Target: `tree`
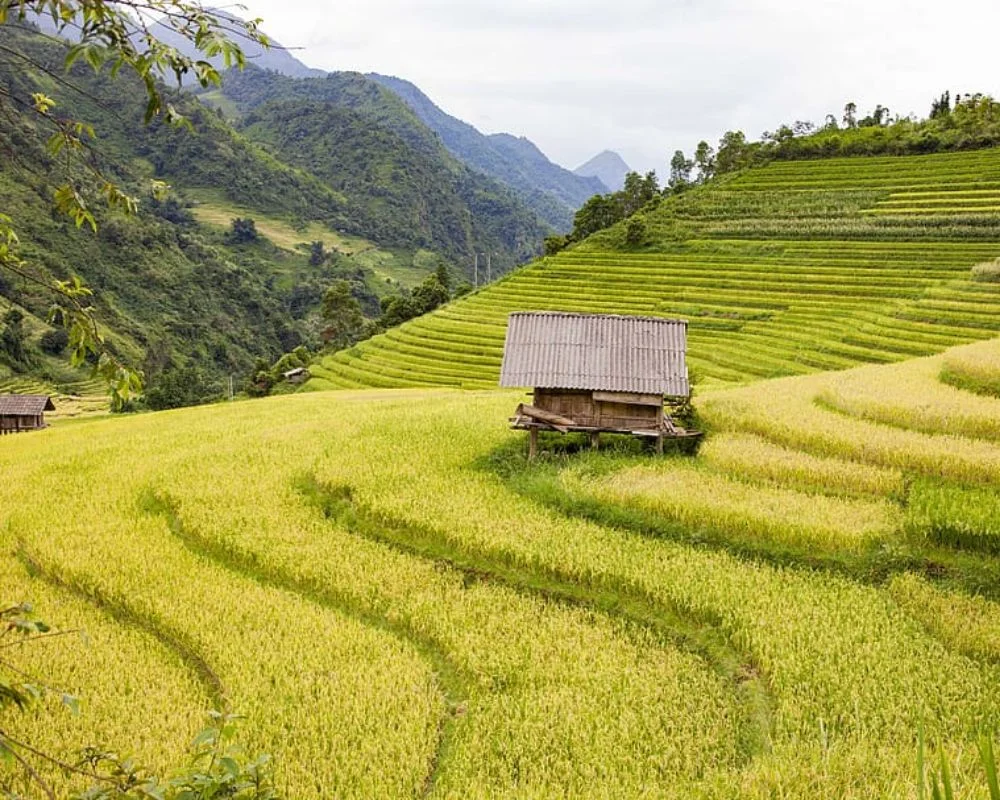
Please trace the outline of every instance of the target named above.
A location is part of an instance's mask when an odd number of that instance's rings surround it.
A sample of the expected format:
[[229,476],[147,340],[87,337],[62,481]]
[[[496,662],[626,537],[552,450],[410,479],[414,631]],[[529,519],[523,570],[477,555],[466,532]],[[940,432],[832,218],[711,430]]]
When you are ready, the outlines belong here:
[[39,340],[39,344],[41,348],[45,353],[56,356],[61,355],[66,349],[69,343],[69,339],[68,334],[64,328],[51,328],[41,335]]
[[571,237],[568,235],[553,234],[544,238],[544,255],[549,256],[554,255],[566,248],[571,242]]
[[574,217],[574,229],[572,235],[573,241],[580,241],[595,232],[611,226],[620,218],[613,195],[594,195],[577,211]]
[[644,218],[640,215],[634,215],[625,222],[625,241],[628,246],[635,247],[642,245],[646,238],[646,226]]
[[436,274],[431,274],[419,285],[413,290],[412,299],[418,311],[418,315],[429,313],[450,300],[450,294],[446,286],[442,285]]
[[385,302],[383,312],[378,323],[385,329],[399,325],[421,314],[419,308],[410,296],[400,296],[392,298]]
[[309,264],[314,267],[318,267],[322,265],[326,259],[327,255],[322,241],[315,241],[310,244],[310,249]]
[[689,187],[691,183],[691,174],[694,168],[694,161],[687,159],[682,150],[676,150],[672,158],[670,164],[670,177],[668,183],[669,188],[676,193],[678,193]]
[[21,368],[27,368],[31,359],[27,347],[26,336],[23,324],[24,314],[16,308],[11,308],[3,317],[4,326],[0,334],[0,352],[8,363],[16,369]]
[[940,97],[933,100],[929,116],[933,119],[940,117],[948,116],[951,112],[951,105],[950,92],[946,90]]
[[227,236],[228,241],[234,244],[243,244],[256,242],[258,239],[258,233],[256,229],[255,222],[252,218],[234,218],[231,222],[231,229]]
[[614,221],[630,216],[647,204],[659,193],[659,186],[655,171],[650,171],[643,176],[636,172],[630,172],[626,175],[623,189],[617,193],[621,207],[620,214]]
[[843,122],[846,128],[854,128],[857,124],[856,119],[857,105],[852,101],[845,104],[843,116]]
[[329,287],[323,296],[321,313],[324,324],[322,335],[324,343],[336,349],[342,349],[354,343],[363,332],[364,320],[359,301],[352,296],[349,283],[344,280],[337,280]]
[[[244,56],[233,35],[268,46],[267,39],[258,30],[259,19],[246,22],[209,12],[196,0],[0,0],[0,25],[24,24],[37,14],[50,18],[60,33],[71,34],[76,42],[66,51],[65,68],[82,59],[97,72],[110,64],[109,79],[124,68],[137,73],[146,90],[145,122],[161,117],[170,123],[181,124],[186,121],[164,97],[158,80],[171,76],[178,81],[191,74],[203,88],[221,83],[220,74],[209,58],[220,57],[225,67],[244,66]],[[38,123],[37,133],[53,157],[60,156],[67,162],[65,182],[53,191],[53,207],[80,227],[86,225],[96,232],[95,203],[99,201],[126,214],[136,214],[140,199],[128,194],[100,169],[98,160],[90,156],[96,133],[86,122],[59,115],[53,99],[40,91],[27,99],[0,92],[0,109],[7,125],[28,118]],[[67,329],[72,364],[94,363],[94,372],[107,384],[115,408],[141,389],[141,374],[122,363],[106,345],[89,300],[92,293],[76,276],[66,280],[51,280],[19,256],[17,221],[0,213],[0,273],[7,273],[50,290],[56,298],[49,321]],[[192,58],[156,36],[154,23],[192,44],[203,58]],[[28,66],[35,67],[59,84],[73,86],[68,79],[17,51],[12,54]],[[163,194],[164,184],[153,181],[153,195]]]
[[697,145],[694,156],[694,161],[698,171],[698,182],[703,183],[713,176],[715,168],[714,150],[706,141],[702,140]]
[[452,276],[446,264],[442,262],[437,267],[434,273],[434,275],[440,285],[450,292],[452,288]]
[[745,135],[742,131],[727,131],[720,140],[716,160],[716,174],[723,174],[740,169],[748,165],[750,160],[750,148]]
[[150,409],[159,410],[191,406],[213,401],[222,397],[222,386],[220,382],[215,381],[196,366],[163,369],[151,384],[145,393],[146,403]]

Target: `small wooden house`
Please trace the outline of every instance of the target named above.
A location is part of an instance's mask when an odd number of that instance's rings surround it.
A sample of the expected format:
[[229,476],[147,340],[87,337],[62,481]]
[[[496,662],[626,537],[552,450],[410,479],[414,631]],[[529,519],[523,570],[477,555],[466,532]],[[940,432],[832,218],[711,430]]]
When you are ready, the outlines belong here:
[[282,373],[284,378],[288,383],[295,384],[301,384],[308,380],[311,376],[311,374],[307,368],[301,367],[297,367]]
[[45,395],[0,395],[0,435],[41,429],[46,427],[44,412],[56,410],[50,397]]
[[532,404],[520,404],[512,420],[513,426],[530,431],[530,455],[535,456],[538,430],[590,432],[592,445],[596,447],[601,432],[622,433],[654,438],[660,452],[664,438],[699,435],[678,427],[664,410],[664,401],[685,401],[691,396],[685,357],[687,322],[680,320],[647,317],[550,312],[519,312],[509,315],[500,381],[504,387],[534,387]]

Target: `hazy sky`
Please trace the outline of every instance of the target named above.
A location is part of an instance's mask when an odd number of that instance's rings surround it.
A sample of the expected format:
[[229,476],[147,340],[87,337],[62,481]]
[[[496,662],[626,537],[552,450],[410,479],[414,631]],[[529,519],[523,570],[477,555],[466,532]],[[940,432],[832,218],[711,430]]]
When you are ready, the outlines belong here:
[[932,97],[946,89],[1000,94],[1000,72],[996,58],[1000,4],[993,0],[781,0],[505,0],[487,3],[476,0],[243,0],[250,15],[264,17],[264,29],[285,45],[304,48],[294,54],[308,65],[328,70],[374,71],[410,79],[446,111],[488,132],[504,131],[529,137],[553,160],[571,169],[605,147],[616,150],[635,168],[664,174],[671,154],[678,148],[690,153],[700,138],[715,143],[726,129],[742,129],[753,138],[783,122],[805,119],[819,121],[853,99],[863,113],[881,102],[894,113],[926,115]]

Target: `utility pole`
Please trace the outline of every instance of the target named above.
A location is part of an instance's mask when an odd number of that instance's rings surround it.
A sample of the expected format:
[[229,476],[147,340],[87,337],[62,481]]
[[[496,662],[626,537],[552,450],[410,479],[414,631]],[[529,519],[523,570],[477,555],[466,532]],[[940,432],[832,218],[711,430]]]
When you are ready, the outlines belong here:
[[491,262],[493,253],[487,253],[487,284],[491,283]]
[[477,289],[478,287],[478,258],[479,254],[477,251],[474,255],[474,284]]

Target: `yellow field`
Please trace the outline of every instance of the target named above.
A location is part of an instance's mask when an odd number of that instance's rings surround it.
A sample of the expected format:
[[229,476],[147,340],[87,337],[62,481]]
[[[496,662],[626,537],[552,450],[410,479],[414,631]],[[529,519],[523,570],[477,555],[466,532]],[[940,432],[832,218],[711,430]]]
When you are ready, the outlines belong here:
[[[986,422],[997,401],[945,385],[937,377],[955,351],[924,360],[774,381],[705,395],[698,411],[712,430],[701,455],[657,458],[628,447],[525,461],[523,435],[506,429],[516,393],[407,390],[317,393],[83,423],[0,440],[0,535],[5,594],[35,598],[45,619],[94,630],[89,650],[68,636],[33,656],[86,702],[79,719],[51,710],[11,718],[20,733],[64,754],[97,737],[155,764],[176,763],[202,710],[213,705],[245,713],[241,743],[274,756],[280,789],[288,797],[915,797],[916,733],[922,722],[932,748],[945,747],[965,797],[986,797],[975,753],[975,734],[1000,726],[997,574],[990,523],[1000,450]],[[136,705],[135,692],[105,678],[112,669],[155,687]],[[963,399],[969,412],[951,423]]]
[[233,219],[239,217],[253,218],[258,231],[278,247],[294,252],[314,241],[323,241],[326,247],[347,254],[352,254],[368,248],[371,244],[359,238],[346,236],[318,222],[312,221],[299,230],[283,219],[263,215],[257,211],[212,198],[192,205],[191,212],[200,223],[228,229]]

